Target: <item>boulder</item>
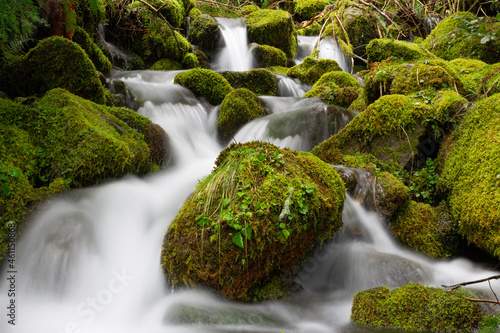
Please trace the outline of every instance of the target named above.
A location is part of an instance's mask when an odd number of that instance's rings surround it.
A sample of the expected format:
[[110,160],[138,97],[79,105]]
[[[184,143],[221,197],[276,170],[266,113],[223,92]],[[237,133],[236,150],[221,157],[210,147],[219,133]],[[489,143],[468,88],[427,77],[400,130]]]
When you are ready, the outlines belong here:
[[218,46],[221,35],[219,25],[214,18],[207,14],[203,14],[196,17],[190,26],[188,36],[188,40],[193,44],[199,47],[201,50],[210,52],[215,50]]
[[229,83],[233,88],[246,88],[258,95],[275,96],[278,94],[277,82],[273,73],[266,69],[254,69],[242,72],[230,71],[224,71],[220,73]]
[[287,11],[265,9],[254,11],[245,16],[247,28],[248,40],[250,43],[254,42],[258,44],[270,45],[282,50],[288,58],[292,58],[295,56],[297,49],[297,41],[295,28],[292,17]]
[[98,48],[89,35],[86,31],[81,28],[77,26],[73,37],[73,41],[79,44],[84,50],[87,54],[97,70],[105,75],[109,75],[112,65],[101,49]]
[[187,201],[171,224],[164,238],[162,254],[162,266],[169,281],[174,288],[198,285],[211,288],[226,298],[247,301],[252,301],[284,297],[290,293],[293,276],[302,263],[318,244],[334,235],[342,226],[341,218],[345,191],[344,185],[335,170],[309,153],[296,152],[260,142],[252,142],[244,144],[233,144],[220,153],[213,172],[199,183],[195,191]]
[[300,20],[305,21],[309,20],[316,15],[322,12],[325,7],[331,3],[327,0],[293,0],[294,6],[294,13]]
[[196,95],[206,98],[208,102],[214,105],[219,105],[228,93],[233,89],[226,79],[218,73],[207,69],[195,68],[180,73],[175,76],[174,82],[183,86],[191,90]]
[[254,43],[250,43],[250,52],[253,56],[256,62],[256,67],[261,68],[265,68],[273,66],[286,66],[287,62],[287,58],[285,53],[281,50],[272,46],[266,45],[261,45]]
[[482,312],[479,304],[465,299],[471,295],[463,290],[453,291],[448,291],[436,288],[410,283],[411,284],[391,290],[387,287],[378,287],[358,292],[354,297],[351,314],[351,319],[358,323],[376,327],[402,329],[412,331],[455,332],[475,332],[479,326],[479,322],[482,317]]
[[319,80],[313,85],[312,89],[304,94],[304,97],[317,97],[322,99],[326,103],[340,106],[346,108],[350,106],[358,97],[362,90],[359,82],[348,73],[341,71],[334,71],[323,74]]
[[411,61],[430,58],[435,58],[435,56],[424,47],[418,44],[414,43],[386,38],[374,39],[366,46],[367,58],[369,64],[390,59],[397,59],[405,61]]
[[342,69],[335,60],[327,59],[316,59],[312,57],[306,57],[302,63],[294,66],[290,68],[287,74],[293,78],[298,78],[301,82],[309,85],[313,85],[320,79],[323,74],[334,71],[342,71]]

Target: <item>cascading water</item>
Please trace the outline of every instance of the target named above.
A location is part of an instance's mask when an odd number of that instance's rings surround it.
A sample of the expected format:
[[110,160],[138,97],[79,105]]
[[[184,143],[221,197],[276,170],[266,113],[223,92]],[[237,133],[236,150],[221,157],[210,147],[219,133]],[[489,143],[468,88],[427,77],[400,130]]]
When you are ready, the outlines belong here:
[[[169,134],[174,161],[173,166],[143,179],[132,176],[93,188],[72,191],[52,200],[32,218],[16,248],[16,326],[9,325],[5,316],[0,323],[0,332],[68,333],[73,332],[105,333],[214,332],[367,332],[371,330],[352,326],[349,317],[352,298],[356,291],[379,285],[394,287],[413,281],[436,286],[487,277],[494,274],[463,259],[438,262],[428,260],[398,246],[392,239],[381,220],[348,196],[344,208],[344,228],[334,238],[315,251],[295,278],[304,290],[284,300],[247,304],[224,300],[208,291],[199,289],[170,291],[160,268],[160,255],[162,240],[171,222],[199,180],[211,172],[216,157],[222,148],[216,141],[216,108],[205,105],[185,89],[172,83],[175,72],[141,72],[114,73],[114,77],[124,81],[141,106],[138,111],[162,125]],[[253,121],[236,134],[235,139],[241,142],[257,139],[266,141],[283,140],[277,143],[296,149],[302,149],[304,140],[309,140],[309,123],[303,120],[303,110],[315,110],[318,115],[325,113],[324,105],[315,99],[285,98],[263,98],[273,114]],[[9,272],[4,269],[0,283],[0,303],[4,309],[9,303]],[[342,111],[339,117],[339,126],[348,121],[350,116]],[[492,281],[492,287],[498,289],[498,283]],[[256,134],[263,127],[266,134]]]
[[[348,57],[345,56],[340,47],[336,39],[329,37],[325,38],[322,38],[319,44],[319,53],[318,58],[325,59],[331,59],[337,61],[342,70],[349,73],[351,72],[351,63]],[[301,63],[306,57],[311,55],[318,42],[319,36],[297,36],[298,44],[298,48],[295,60],[297,63]]]
[[213,65],[213,70],[244,71],[249,70],[253,68],[253,58],[248,49],[248,44],[247,31],[244,19],[237,19],[217,18],[221,31],[223,47],[217,56]]

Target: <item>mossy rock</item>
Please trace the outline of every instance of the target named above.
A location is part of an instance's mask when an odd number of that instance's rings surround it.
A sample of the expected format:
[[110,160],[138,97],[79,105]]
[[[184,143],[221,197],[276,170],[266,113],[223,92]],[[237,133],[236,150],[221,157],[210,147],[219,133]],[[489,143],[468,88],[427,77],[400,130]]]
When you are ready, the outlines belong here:
[[[500,62],[500,39],[494,38],[486,40],[487,36],[495,34],[500,34],[500,23],[495,20],[482,17],[478,18],[472,12],[459,12],[449,16],[438,24],[421,44],[437,56],[446,60],[451,60],[464,57],[478,59],[487,63],[491,64]],[[467,31],[467,28],[463,29],[461,27],[470,27],[471,31]],[[476,33],[482,30],[482,35]],[[476,34],[471,33],[475,30]]]
[[287,63],[287,58],[285,53],[281,50],[272,46],[266,45],[260,45],[253,42],[250,46],[250,52],[253,56],[256,62],[256,67],[261,68],[265,68],[273,66],[281,66],[285,67]]
[[[98,105],[58,88],[50,91],[41,99],[21,108],[17,103],[1,99],[0,114],[4,123],[15,125],[29,133],[38,151],[40,169],[38,179],[32,181],[37,186],[45,186],[58,178],[64,178],[70,181],[72,187],[81,187],[94,185],[106,179],[118,178],[129,173],[146,174],[159,168],[150,161],[150,150],[142,135],[130,127],[109,111],[108,107]],[[127,109],[121,109],[120,113],[133,112]],[[137,118],[144,118],[144,122],[150,121],[138,114]]]
[[461,116],[465,113],[469,106],[469,103],[467,99],[459,94],[453,90],[445,89],[437,92],[433,99],[432,103],[435,109],[434,116],[437,121],[441,123],[448,123],[452,124],[457,123]]
[[193,53],[188,53],[184,55],[182,62],[182,67],[185,69],[191,69],[200,67],[200,62],[197,56]]
[[386,38],[380,39],[372,39],[366,48],[368,63],[378,62],[390,59],[397,59],[405,61],[411,61],[430,58],[435,58],[435,56],[425,48],[422,46],[414,43]]
[[238,88],[226,95],[220,106],[217,123],[217,127],[219,138],[224,142],[229,141],[239,128],[253,119],[259,117],[265,116],[267,113],[263,108],[262,103],[254,93],[245,88]]
[[459,231],[469,242],[486,251],[495,257],[500,258],[500,200],[500,94],[496,94],[477,103],[475,108],[468,111],[459,128],[455,131],[452,145],[444,164],[439,186],[449,191],[448,201],[451,215],[459,224]]
[[177,31],[172,32],[161,20],[155,18],[151,26],[149,36],[145,39],[149,45],[152,54],[156,56],[158,59],[165,58],[169,58],[180,62],[183,58],[191,49],[191,45],[184,36],[183,36]]
[[195,94],[205,98],[213,105],[219,105],[228,93],[233,89],[226,79],[218,73],[207,69],[196,68],[177,74],[175,77],[174,82],[183,86],[191,90]]
[[82,27],[92,38],[98,34],[96,32],[99,26],[106,18],[106,6],[104,2],[98,1],[75,1],[76,23],[76,27]]
[[[183,2],[180,0],[148,0],[148,3],[157,9],[161,8],[159,13],[173,26],[178,28],[184,25],[184,12],[185,10]],[[147,6],[141,2],[135,1],[140,4],[137,5],[145,10],[150,10]]]
[[334,71],[342,71],[342,69],[335,60],[327,59],[316,59],[312,57],[306,57],[302,63],[298,65],[294,66],[288,70],[288,75],[293,78],[298,78],[301,82],[309,85],[313,85],[320,79],[323,74]]
[[189,15],[188,15],[191,21],[191,22],[195,22],[193,21],[199,16],[204,14],[200,11],[201,10],[197,8],[193,8],[189,11]]
[[216,167],[211,175],[200,181],[194,193],[187,201],[171,224],[164,240],[162,255],[162,265],[169,281],[174,287],[200,285],[209,287],[229,299],[252,301],[282,297],[289,293],[291,279],[301,264],[320,242],[333,236],[342,225],[341,214],[345,197],[345,188],[340,178],[333,168],[308,153],[296,152],[260,142],[252,142],[244,144],[233,144],[221,153],[216,162]]
[[199,67],[208,69],[210,65],[210,62],[208,56],[202,51],[198,49],[198,50],[195,51],[194,54],[197,58],[198,59]]
[[438,208],[419,202],[409,200],[395,215],[390,221],[389,225],[392,232],[398,240],[412,249],[433,258],[447,258],[458,254],[457,244],[459,244],[458,227],[449,216],[444,205]]
[[227,71],[219,72],[229,83],[233,88],[246,88],[258,95],[276,96],[278,93],[277,83],[275,77],[269,70],[265,69],[254,69],[247,71],[243,72]]
[[441,289],[410,283],[411,284],[391,290],[387,287],[378,287],[358,292],[354,297],[351,314],[351,319],[358,323],[383,328],[394,328],[412,331],[455,332],[476,332],[482,314],[479,304],[465,299],[471,295],[464,291],[446,291]]
[[181,70],[183,66],[178,62],[174,60],[166,58],[164,58],[159,60],[152,65],[149,70],[156,71],[162,71],[177,70]]
[[304,97],[317,97],[322,99],[326,103],[347,108],[358,98],[362,90],[359,82],[348,73],[341,71],[334,71],[323,74],[319,80],[313,85],[312,89],[304,94]]
[[432,125],[425,120],[432,114],[433,109],[425,105],[414,102],[411,98],[401,95],[386,95],[369,105],[365,111],[358,114],[338,133],[314,148],[312,153],[329,163],[337,163],[342,155],[353,155],[358,152],[371,154],[378,159],[384,162],[396,163],[403,167],[413,164],[418,156],[418,145],[421,137],[425,135],[427,127]]
[[50,90],[56,88],[63,88],[77,95],[97,103],[105,104],[104,90],[95,67],[83,49],[76,43],[62,37],[54,36],[40,41],[38,45],[29,51],[27,55],[22,58],[18,89],[22,90],[23,96],[36,95],[41,95]]
[[317,36],[319,35],[321,31],[321,27],[322,27],[319,23],[315,21],[306,27],[301,29],[299,29],[297,30],[297,34],[301,36]]
[[208,52],[213,51],[218,47],[218,44],[221,37],[220,27],[216,20],[208,14],[202,14],[197,17],[192,23],[189,30],[188,39],[192,44],[197,45],[201,49]]
[[87,54],[97,70],[105,75],[109,75],[112,65],[108,58],[104,54],[97,46],[92,40],[87,32],[81,28],[77,26],[73,37],[73,41],[79,44],[84,50]]
[[246,5],[242,7],[241,6],[240,12],[241,16],[245,16],[250,14],[256,11],[259,11],[260,9],[258,6],[254,5]]
[[327,0],[293,0],[294,4],[294,14],[299,17],[303,21],[309,20],[316,15],[322,12],[325,7],[331,3]]
[[449,66],[456,71],[465,85],[467,91],[471,91],[471,96],[466,97],[470,100],[475,100],[481,97],[489,88],[487,81],[491,76],[490,68],[494,67],[494,65],[489,65],[482,61],[477,59],[470,59],[459,58],[449,61]]
[[281,49],[289,59],[295,56],[297,49],[297,41],[295,28],[292,17],[287,11],[265,9],[252,12],[245,17],[247,27],[248,41],[263,45],[269,45]]

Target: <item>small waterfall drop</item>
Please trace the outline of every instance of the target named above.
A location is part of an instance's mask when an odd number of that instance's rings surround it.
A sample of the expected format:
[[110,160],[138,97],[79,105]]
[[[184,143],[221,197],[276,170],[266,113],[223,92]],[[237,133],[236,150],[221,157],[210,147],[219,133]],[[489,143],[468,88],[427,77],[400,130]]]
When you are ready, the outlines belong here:
[[[318,58],[323,59],[331,59],[337,61],[342,70],[349,73],[351,72],[351,62],[349,57],[345,56],[340,47],[336,39],[329,37],[324,38],[320,41],[319,48],[319,54]],[[295,60],[297,63],[301,63],[306,57],[311,55],[317,43],[319,36],[298,36],[298,47],[297,54]]]
[[283,75],[275,74],[276,78],[278,81],[278,95],[282,97],[302,97],[305,93],[311,89],[311,86],[301,83],[300,80],[291,78]]
[[253,68],[253,58],[248,49],[248,44],[247,31],[244,19],[240,18],[236,19],[217,18],[221,31],[223,47],[215,59],[214,70],[241,71],[246,71]]

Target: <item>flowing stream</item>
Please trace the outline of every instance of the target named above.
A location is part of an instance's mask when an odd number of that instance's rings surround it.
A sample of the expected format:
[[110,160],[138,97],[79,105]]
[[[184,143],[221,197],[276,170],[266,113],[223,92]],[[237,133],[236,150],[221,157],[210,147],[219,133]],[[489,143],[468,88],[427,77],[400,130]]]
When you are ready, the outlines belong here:
[[[296,278],[304,290],[283,300],[249,304],[227,301],[204,289],[170,291],[160,266],[160,255],[162,240],[171,222],[200,179],[212,171],[215,159],[223,147],[216,141],[216,118],[218,109],[200,101],[189,91],[172,83],[176,72],[137,72],[114,72],[113,77],[124,81],[141,106],[138,111],[163,127],[169,133],[173,157],[169,167],[143,179],[131,176],[92,188],[71,191],[49,202],[33,218],[16,247],[16,326],[9,325],[5,316],[0,322],[0,332],[68,333],[73,332],[104,333],[279,332],[369,332],[350,323],[350,309],[354,292],[379,285],[394,287],[413,281],[434,286],[484,278],[495,273],[466,260],[432,261],[400,247],[375,213],[365,210],[360,203],[348,196],[343,211],[344,228],[332,240],[327,242],[308,259]],[[264,97],[273,114],[247,124],[234,138],[240,142],[259,139],[298,150],[307,150],[310,145],[303,142],[311,139],[305,110],[315,110],[318,115],[329,111],[319,100],[294,97]],[[9,303],[9,273],[5,268],[0,283],[0,303],[4,311]],[[342,127],[353,115],[344,110],[338,110],[338,127]],[[328,128],[322,133],[327,137],[339,128]],[[492,282],[493,288],[498,288],[498,283]]]

